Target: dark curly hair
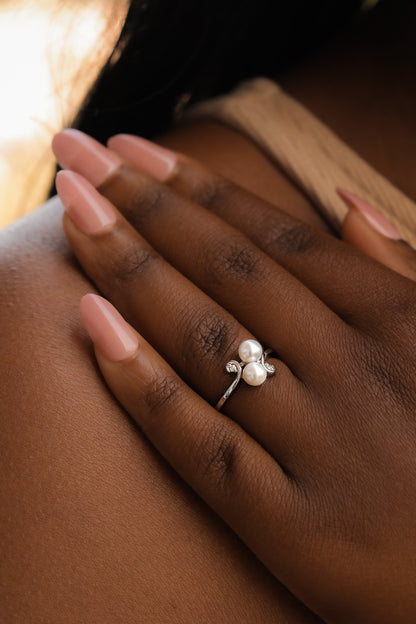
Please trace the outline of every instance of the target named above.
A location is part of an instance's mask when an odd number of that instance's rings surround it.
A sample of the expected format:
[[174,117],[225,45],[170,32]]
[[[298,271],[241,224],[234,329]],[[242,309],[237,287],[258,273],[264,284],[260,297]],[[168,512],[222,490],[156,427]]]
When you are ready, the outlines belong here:
[[103,142],[111,135],[120,132],[128,132],[150,137],[164,130],[171,122],[174,111],[184,100],[194,102],[229,90],[239,81],[256,75],[277,76],[312,48],[348,25],[356,16],[364,0],[132,0],[124,26],[114,50],[84,104],[74,124]]

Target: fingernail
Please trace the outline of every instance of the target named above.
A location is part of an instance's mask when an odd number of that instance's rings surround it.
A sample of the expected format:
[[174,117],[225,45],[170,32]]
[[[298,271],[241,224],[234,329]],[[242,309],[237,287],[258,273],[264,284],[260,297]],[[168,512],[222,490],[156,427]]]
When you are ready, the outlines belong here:
[[93,294],[87,294],[82,299],[80,305],[81,314],[84,325],[94,344],[104,357],[111,361],[116,362],[124,360],[133,355],[138,349],[138,339],[135,333],[112,304],[100,296]]
[[108,146],[114,151],[143,171],[160,181],[164,182],[170,177],[177,163],[177,155],[169,150],[140,137],[131,135],[121,134],[113,137],[108,141]]
[[342,189],[337,189],[337,193],[349,208],[356,208],[360,213],[373,228],[375,230],[388,238],[395,240],[400,240],[402,237],[396,228],[380,213],[366,201],[351,193]]
[[80,175],[74,172],[65,170],[58,173],[56,177],[56,187],[66,211],[79,230],[87,234],[93,234],[113,225],[116,221],[116,215],[109,201],[104,198],[87,180]]
[[54,137],[52,144],[53,151],[61,167],[72,170],[81,174],[85,177],[96,187],[104,183],[122,164],[122,159],[97,141],[91,137],[80,131],[75,129],[65,129]]

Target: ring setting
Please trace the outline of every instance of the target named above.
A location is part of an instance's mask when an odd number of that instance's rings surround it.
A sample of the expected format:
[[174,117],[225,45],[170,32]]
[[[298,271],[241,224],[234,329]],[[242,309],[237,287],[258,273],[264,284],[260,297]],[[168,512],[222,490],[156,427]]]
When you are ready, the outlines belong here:
[[238,350],[238,354],[241,361],[232,360],[226,364],[226,371],[237,375],[236,378],[217,403],[216,409],[220,410],[237,386],[242,378],[248,385],[255,386],[260,386],[266,381],[267,376],[275,373],[275,367],[264,360],[272,352],[271,348],[264,351],[262,346],[257,340],[249,339],[241,343]]

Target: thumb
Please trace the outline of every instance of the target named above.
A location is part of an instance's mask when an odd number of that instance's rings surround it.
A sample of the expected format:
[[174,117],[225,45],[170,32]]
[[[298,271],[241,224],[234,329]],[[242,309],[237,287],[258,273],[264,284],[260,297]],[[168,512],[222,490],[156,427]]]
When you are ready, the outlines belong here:
[[416,251],[402,239],[396,228],[379,212],[364,200],[347,191],[338,189],[338,193],[349,209],[342,226],[342,239],[386,266],[406,277],[416,281]]

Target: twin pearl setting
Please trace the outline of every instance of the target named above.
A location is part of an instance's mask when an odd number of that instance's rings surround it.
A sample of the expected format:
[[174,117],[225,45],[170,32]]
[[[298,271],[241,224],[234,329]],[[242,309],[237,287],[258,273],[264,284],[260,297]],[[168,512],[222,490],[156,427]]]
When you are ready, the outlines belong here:
[[236,377],[217,403],[215,408],[219,411],[234,391],[242,378],[249,386],[258,386],[262,385],[268,376],[275,373],[275,367],[265,361],[267,357],[273,350],[268,348],[265,352],[260,343],[253,339],[249,339],[242,342],[239,347],[238,353],[241,361],[232,360],[226,364],[226,372],[236,374]]
[[270,349],[264,352],[261,345],[257,340],[249,339],[244,341],[240,344],[238,352],[241,362],[233,361],[228,362],[226,366],[227,373],[238,373],[238,382],[242,377],[247,384],[253,386],[259,386],[263,384],[266,379],[268,374],[273,374],[276,368],[264,360],[271,351]]

